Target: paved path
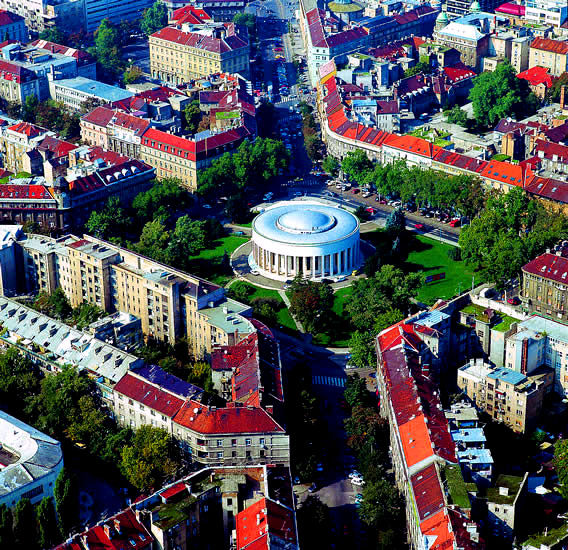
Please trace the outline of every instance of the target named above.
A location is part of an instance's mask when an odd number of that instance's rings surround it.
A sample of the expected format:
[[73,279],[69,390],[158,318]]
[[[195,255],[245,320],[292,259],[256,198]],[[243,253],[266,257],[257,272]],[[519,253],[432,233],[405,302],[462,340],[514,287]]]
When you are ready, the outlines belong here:
[[[289,311],[291,305],[290,301],[285,291],[281,289],[278,292],[285,304]],[[300,333],[304,333],[305,332],[302,325],[290,312],[290,314],[295,323],[297,329]]]

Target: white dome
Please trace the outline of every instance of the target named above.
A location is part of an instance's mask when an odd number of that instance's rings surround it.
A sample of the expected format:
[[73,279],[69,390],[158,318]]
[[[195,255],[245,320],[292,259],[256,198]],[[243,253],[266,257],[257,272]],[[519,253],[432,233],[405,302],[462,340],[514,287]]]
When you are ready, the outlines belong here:
[[336,222],[335,218],[323,212],[309,209],[298,211],[293,211],[287,212],[281,215],[276,222],[278,227],[284,231],[292,233],[317,233],[325,231],[331,228]]

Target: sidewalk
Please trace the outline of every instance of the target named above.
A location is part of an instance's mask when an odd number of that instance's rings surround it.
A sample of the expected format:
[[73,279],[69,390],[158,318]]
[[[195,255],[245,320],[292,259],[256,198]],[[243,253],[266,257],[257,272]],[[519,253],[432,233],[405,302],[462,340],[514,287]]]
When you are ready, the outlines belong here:
[[[284,290],[278,290],[278,294],[280,295],[286,306],[289,311],[290,309],[291,304],[289,299]],[[301,333],[303,334],[305,332],[300,322],[296,320],[294,316],[293,316],[290,311],[290,314],[296,325],[297,330]]]

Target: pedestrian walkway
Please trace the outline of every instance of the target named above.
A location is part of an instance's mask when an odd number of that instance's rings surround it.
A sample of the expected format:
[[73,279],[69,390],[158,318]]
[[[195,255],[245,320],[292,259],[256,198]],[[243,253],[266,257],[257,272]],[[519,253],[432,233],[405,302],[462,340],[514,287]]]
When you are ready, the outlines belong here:
[[345,378],[334,377],[317,375],[312,377],[312,383],[315,385],[323,385],[339,387],[345,387]]
[[[281,290],[277,290],[284,303],[288,309],[289,310],[291,305],[290,301],[285,291]],[[305,333],[302,325],[290,312],[290,314],[293,320],[296,325],[297,330],[301,333]]]

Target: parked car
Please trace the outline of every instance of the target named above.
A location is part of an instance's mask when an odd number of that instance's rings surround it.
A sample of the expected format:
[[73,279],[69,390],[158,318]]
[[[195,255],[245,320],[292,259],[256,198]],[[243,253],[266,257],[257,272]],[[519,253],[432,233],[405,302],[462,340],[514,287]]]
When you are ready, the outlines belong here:
[[415,229],[419,230],[423,230],[424,229],[424,225],[420,223],[416,223],[418,224],[415,224]]
[[510,298],[506,301],[510,304],[515,306],[520,304],[521,302],[521,301],[518,296],[516,296],[511,298]]
[[370,207],[365,208],[365,210],[366,212],[371,214],[375,214],[375,210],[374,208],[369,206]]
[[357,470],[353,470],[349,475],[349,479],[356,478],[361,478],[362,480],[362,475]]
[[207,204],[203,204],[203,208],[206,209],[210,209],[212,208],[211,205]]
[[358,188],[354,188],[352,189],[351,190],[351,194],[355,194],[359,193],[359,189]]
[[333,277],[332,280],[335,283],[342,282],[346,280],[346,276],[335,276],[337,277]]
[[352,478],[351,481],[352,484],[356,486],[363,486],[365,485],[365,481],[361,478]]
[[460,219],[454,218],[449,223],[450,227],[459,227],[460,225]]

